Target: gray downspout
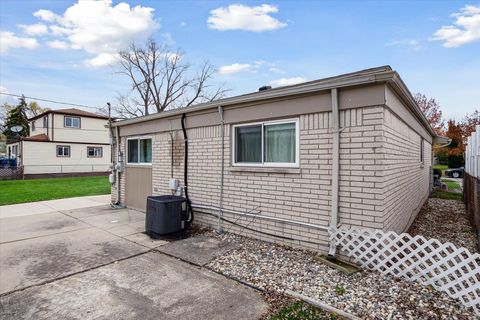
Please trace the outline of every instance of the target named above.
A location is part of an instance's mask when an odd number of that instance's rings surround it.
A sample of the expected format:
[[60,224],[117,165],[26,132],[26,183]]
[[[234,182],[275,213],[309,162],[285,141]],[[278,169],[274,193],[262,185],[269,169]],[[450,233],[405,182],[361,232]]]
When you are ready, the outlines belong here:
[[224,141],[224,118],[223,107],[219,105],[218,110],[221,121],[221,170],[220,193],[219,206],[218,215],[218,219],[217,223],[216,234],[219,235],[223,232],[221,225],[221,219],[223,215],[223,207],[224,185],[224,148],[225,150]]
[[[338,219],[338,204],[339,182],[339,158],[340,136],[339,119],[338,96],[338,92],[336,87],[331,90],[332,114],[332,133],[333,137],[332,164],[332,182],[331,189],[332,187],[331,196],[332,194],[331,203],[331,216],[329,230],[329,234],[337,229]],[[336,253],[336,247],[337,247],[335,239],[331,239],[329,247],[328,257],[335,257]]]
[[120,205],[120,193],[121,195],[120,188],[120,181],[119,183],[120,175],[120,170],[121,170],[120,166],[122,165],[119,160],[121,150],[120,149],[121,140],[119,127],[117,125],[116,130],[116,152],[117,161],[116,176],[116,188],[117,194],[116,201],[115,205]]

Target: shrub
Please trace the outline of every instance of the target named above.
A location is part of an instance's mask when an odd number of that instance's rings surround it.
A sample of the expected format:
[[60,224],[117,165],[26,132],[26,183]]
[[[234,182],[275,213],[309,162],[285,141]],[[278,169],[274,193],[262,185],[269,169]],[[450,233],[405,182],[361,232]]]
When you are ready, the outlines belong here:
[[464,159],[463,155],[450,155],[448,158],[448,167],[451,168],[458,168],[464,166]]

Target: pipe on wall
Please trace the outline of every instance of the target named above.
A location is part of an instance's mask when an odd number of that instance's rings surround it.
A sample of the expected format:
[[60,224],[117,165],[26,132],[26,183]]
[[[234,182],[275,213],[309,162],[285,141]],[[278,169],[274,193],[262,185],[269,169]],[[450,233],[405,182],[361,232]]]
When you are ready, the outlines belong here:
[[220,116],[221,124],[220,122],[221,128],[221,165],[220,188],[220,194],[219,203],[218,216],[216,233],[221,235],[222,231],[221,220],[223,214],[222,209],[223,211],[223,207],[224,185],[224,153],[225,149],[224,142],[224,124],[225,126],[223,107],[219,105],[218,110]]
[[[222,208],[222,212],[248,217],[252,217],[257,218],[262,220],[266,220],[300,226],[322,230],[328,231],[329,227],[314,224],[293,220],[262,215],[251,213]],[[221,208],[216,206],[208,205],[195,204],[191,203],[193,208],[217,211]]]
[[[338,96],[338,92],[336,87],[331,90],[332,114],[332,133],[333,137],[332,156],[332,163],[331,206],[331,217],[330,221],[329,232],[336,230],[338,222],[338,205],[339,183],[339,160],[340,138],[339,117]],[[335,258],[337,245],[335,239],[331,239],[329,246],[329,251],[328,255]]]
[[117,159],[116,164],[117,162],[116,173],[116,190],[117,194],[116,201],[115,205],[120,205],[120,193],[121,195],[120,188],[120,181],[119,183],[120,175],[120,171],[119,173],[120,168],[118,167],[120,164],[119,159],[121,150],[120,149],[121,140],[119,127],[116,127],[116,155]]

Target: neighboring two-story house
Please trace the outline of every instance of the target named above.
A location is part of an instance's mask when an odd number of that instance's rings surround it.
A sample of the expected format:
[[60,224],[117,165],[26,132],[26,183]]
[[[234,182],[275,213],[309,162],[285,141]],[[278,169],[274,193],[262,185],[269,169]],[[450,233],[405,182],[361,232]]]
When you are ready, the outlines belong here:
[[30,136],[22,138],[15,142],[7,145],[7,153],[9,157],[16,158],[18,165],[23,165],[25,176],[42,176],[91,175],[107,174],[111,160],[111,150],[109,142],[108,117],[106,116],[71,108],[72,109],[49,110],[41,114],[29,119]]

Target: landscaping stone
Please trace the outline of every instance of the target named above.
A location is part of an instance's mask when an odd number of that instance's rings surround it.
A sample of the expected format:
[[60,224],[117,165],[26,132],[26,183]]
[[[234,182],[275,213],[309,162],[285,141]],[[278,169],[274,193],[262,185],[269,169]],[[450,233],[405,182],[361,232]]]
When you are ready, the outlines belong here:
[[459,247],[465,247],[472,253],[479,250],[479,246],[475,232],[471,225],[462,202],[455,200],[450,200],[435,198],[430,198],[424,205],[411,227],[408,233],[412,235],[422,235],[427,238],[435,238],[442,242],[450,242]]
[[327,266],[316,260],[316,253],[229,234],[222,236],[223,240],[235,243],[238,247],[214,259],[207,266],[216,271],[246,282],[259,288],[274,292],[284,292],[290,290],[318,300],[329,305],[365,319],[475,319],[474,314],[461,304],[443,293],[417,283],[412,283],[405,280],[384,276],[377,272],[363,271],[348,275]]

